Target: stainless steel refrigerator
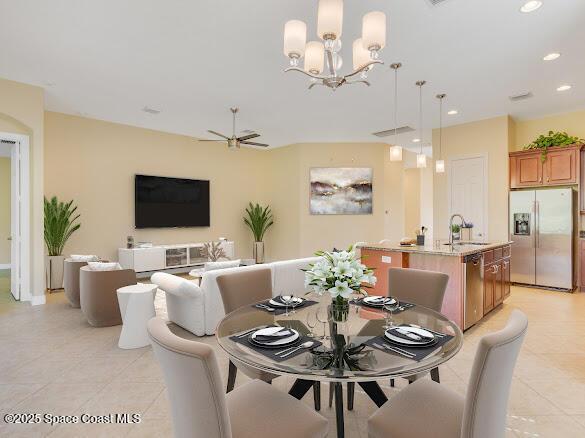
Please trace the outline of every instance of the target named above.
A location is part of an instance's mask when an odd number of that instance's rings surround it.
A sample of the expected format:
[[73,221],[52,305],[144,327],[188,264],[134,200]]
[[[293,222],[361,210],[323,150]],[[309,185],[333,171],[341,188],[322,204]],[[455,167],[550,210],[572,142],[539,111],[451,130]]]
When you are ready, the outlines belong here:
[[569,290],[573,288],[573,190],[569,188],[555,189],[525,190],[510,192],[510,240],[513,241],[511,260],[511,282],[521,283]]

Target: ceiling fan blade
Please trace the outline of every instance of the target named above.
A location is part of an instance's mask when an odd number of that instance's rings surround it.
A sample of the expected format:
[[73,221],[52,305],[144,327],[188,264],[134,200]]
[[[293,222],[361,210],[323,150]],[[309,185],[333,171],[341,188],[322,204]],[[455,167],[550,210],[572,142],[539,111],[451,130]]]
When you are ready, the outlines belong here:
[[268,147],[270,145],[266,144],[253,142],[244,141],[239,142],[242,144],[258,146],[264,147]]
[[246,135],[238,138],[239,141],[245,141],[250,139],[255,138],[260,136],[260,134],[255,133],[251,133],[253,134]]
[[197,141],[204,142],[224,142],[224,140],[220,139],[200,139]]
[[228,139],[230,138],[222,134],[212,130],[208,130],[208,132],[221,137],[227,140]]

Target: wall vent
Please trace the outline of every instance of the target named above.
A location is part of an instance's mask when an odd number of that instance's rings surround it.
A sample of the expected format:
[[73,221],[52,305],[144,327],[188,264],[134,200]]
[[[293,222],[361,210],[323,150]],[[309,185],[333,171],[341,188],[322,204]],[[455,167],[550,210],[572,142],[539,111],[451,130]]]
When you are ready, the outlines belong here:
[[525,92],[523,93],[518,94],[510,96],[509,95],[509,100],[513,102],[515,102],[525,100],[533,97],[533,96],[532,92]]
[[436,6],[443,3],[447,1],[448,0],[427,0],[428,3],[432,6]]
[[[375,132],[371,135],[374,135],[378,137],[386,137],[395,135],[395,131],[392,127],[392,129],[385,130],[377,132]],[[402,134],[415,131],[414,130],[414,129],[408,126],[404,126],[396,129],[396,134]]]
[[146,106],[141,110],[143,111],[150,114],[154,114],[155,115],[160,113],[162,111],[154,109],[147,106]]

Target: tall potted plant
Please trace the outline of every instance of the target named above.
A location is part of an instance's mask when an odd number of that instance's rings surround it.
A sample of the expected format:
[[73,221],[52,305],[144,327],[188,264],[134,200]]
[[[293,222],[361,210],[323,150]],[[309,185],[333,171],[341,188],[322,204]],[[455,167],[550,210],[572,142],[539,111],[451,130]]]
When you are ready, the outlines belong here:
[[47,288],[51,290],[63,288],[63,267],[64,257],[62,254],[65,244],[72,234],[80,228],[80,224],[76,222],[81,215],[76,214],[77,206],[73,206],[73,200],[66,203],[58,201],[57,197],[53,196],[49,201],[45,196],[44,201],[44,238],[47,249],[46,266]]
[[246,209],[246,215],[243,219],[245,224],[249,227],[252,232],[254,239],[253,255],[256,263],[264,263],[264,244],[263,239],[265,234],[269,227],[273,225],[273,216],[269,206],[263,207],[257,203],[255,205],[249,202],[249,206]]

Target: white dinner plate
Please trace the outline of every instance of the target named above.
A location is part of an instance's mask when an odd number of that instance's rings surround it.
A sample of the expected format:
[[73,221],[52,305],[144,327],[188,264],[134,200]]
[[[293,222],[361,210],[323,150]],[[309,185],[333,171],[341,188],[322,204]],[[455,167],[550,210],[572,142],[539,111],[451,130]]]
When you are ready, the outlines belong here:
[[300,336],[298,331],[292,329],[288,329],[293,333],[291,336],[270,342],[261,342],[256,340],[256,336],[261,335],[269,335],[278,331],[284,328],[279,326],[277,327],[268,327],[257,331],[252,334],[250,338],[255,344],[265,346],[284,346],[293,343],[298,340]]
[[[416,328],[405,326],[400,326],[391,328],[385,331],[384,336],[386,339],[396,344],[415,347],[423,347],[430,346],[437,342],[437,339],[434,334],[423,329]],[[422,335],[428,337],[428,339],[424,339],[420,341],[413,340],[404,338],[394,333],[399,328],[415,334]]]
[[[290,307],[297,307],[301,306],[304,302],[303,298],[298,297],[294,297],[294,299],[291,304],[288,305]],[[274,299],[270,299],[268,303],[272,306],[282,307],[286,307],[287,305],[281,302]]]
[[[368,306],[373,307],[383,307],[386,301],[387,302],[396,303],[396,299],[389,297],[368,296],[368,297],[363,298],[362,303]],[[379,299],[384,297],[384,300]]]

